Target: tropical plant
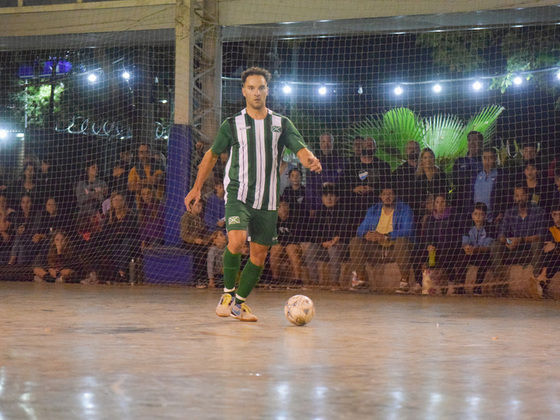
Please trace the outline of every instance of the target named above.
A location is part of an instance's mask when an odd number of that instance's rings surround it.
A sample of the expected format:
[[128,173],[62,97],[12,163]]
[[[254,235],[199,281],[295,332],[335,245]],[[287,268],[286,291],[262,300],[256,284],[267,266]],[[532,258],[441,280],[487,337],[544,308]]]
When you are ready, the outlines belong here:
[[458,116],[440,114],[426,118],[420,118],[407,108],[399,108],[391,110],[381,116],[371,116],[351,128],[352,135],[360,137],[373,137],[377,143],[377,156],[390,164],[393,169],[405,158],[404,154],[406,143],[412,140],[418,142],[421,148],[428,147],[434,151],[438,165],[446,171],[450,171],[456,158],[467,153],[467,136],[470,131],[477,131],[483,134],[486,144],[491,143],[496,133],[496,123],[497,119],[504,109],[501,105],[493,105],[484,108],[465,124]]

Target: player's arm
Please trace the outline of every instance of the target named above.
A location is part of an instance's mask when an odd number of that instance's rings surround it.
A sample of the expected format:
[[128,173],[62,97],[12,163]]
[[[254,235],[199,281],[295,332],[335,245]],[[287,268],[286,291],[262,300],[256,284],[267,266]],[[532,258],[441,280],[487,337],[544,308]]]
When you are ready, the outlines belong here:
[[210,149],[205,154],[200,164],[195,182],[193,187],[190,191],[185,198],[185,205],[188,211],[192,210],[191,209],[191,204],[196,203],[200,200],[202,187],[204,183],[213,169],[218,159],[218,155],[216,154]]
[[314,172],[321,172],[322,168],[321,164],[319,160],[310,150],[306,148],[302,148],[296,154],[299,160],[304,167]]

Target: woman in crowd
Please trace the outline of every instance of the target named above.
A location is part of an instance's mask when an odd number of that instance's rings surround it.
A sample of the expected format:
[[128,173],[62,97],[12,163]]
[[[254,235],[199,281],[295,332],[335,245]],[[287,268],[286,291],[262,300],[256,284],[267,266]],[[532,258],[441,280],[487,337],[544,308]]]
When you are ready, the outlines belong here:
[[46,256],[39,255],[36,259],[33,268],[34,280],[39,282],[43,281],[50,282],[63,282],[67,283],[76,282],[78,279],[79,266],[78,259],[70,243],[68,235],[63,231],[59,230],[54,233],[52,239],[52,244]]

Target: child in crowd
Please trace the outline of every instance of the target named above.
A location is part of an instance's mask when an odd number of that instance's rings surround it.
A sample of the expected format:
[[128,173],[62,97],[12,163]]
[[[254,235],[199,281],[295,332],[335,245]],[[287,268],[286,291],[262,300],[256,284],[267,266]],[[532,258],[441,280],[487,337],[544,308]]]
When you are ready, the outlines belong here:
[[[208,248],[207,264],[208,288],[215,288],[216,286],[215,281],[217,276],[223,274],[223,256],[227,242],[226,233],[222,230],[217,230],[212,233],[209,240],[212,245]],[[197,285],[198,288],[205,288],[207,285]]]
[[[488,268],[491,260],[490,247],[495,239],[495,233],[492,225],[487,225],[486,221],[487,211],[487,207],[485,203],[477,202],[471,215],[472,220],[474,224],[469,230],[466,235],[462,235],[462,252],[457,269],[459,276],[459,283],[464,285],[466,278],[468,266],[473,265],[478,267],[475,284],[479,285],[483,283]],[[482,294],[482,289],[480,285],[473,288],[473,294],[478,295]],[[460,288],[459,293],[465,290]]]
[[192,253],[193,257],[193,266],[195,285],[203,282],[206,276],[205,269],[207,261],[206,256],[209,241],[206,224],[202,218],[205,203],[201,200],[192,206],[191,212],[187,211],[183,215],[180,222],[180,235],[183,242],[183,247]]
[[548,229],[544,238],[544,246],[542,252],[541,260],[539,265],[541,269],[540,273],[537,278],[530,278],[533,284],[530,286],[537,288],[537,294],[541,296],[548,296],[548,292],[551,279],[560,271],[560,204],[556,203],[552,208],[551,215],[554,225]]
[[78,280],[77,274],[78,272],[78,260],[69,242],[69,237],[62,231],[57,231],[53,236],[53,241],[46,258],[42,255],[38,255],[35,261],[33,271],[35,275],[35,281],[42,282],[42,281],[51,282],[74,282]]

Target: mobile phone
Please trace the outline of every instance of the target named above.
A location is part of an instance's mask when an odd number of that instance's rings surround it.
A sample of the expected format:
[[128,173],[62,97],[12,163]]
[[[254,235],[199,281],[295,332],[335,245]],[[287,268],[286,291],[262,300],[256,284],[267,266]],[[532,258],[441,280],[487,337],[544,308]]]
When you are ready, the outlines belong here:
[[512,240],[510,238],[506,238],[506,243],[508,244],[512,244]]

